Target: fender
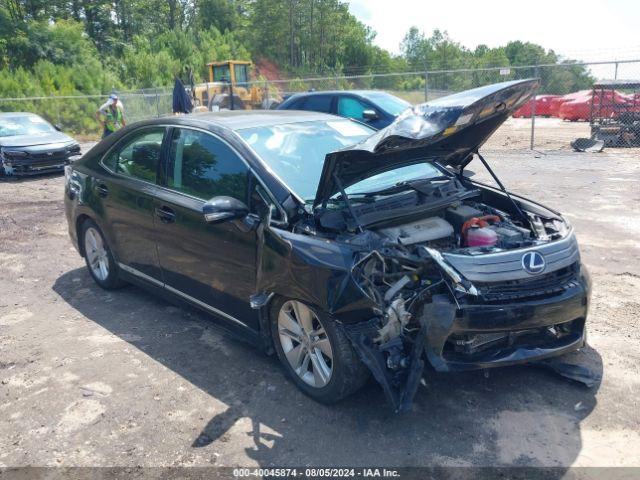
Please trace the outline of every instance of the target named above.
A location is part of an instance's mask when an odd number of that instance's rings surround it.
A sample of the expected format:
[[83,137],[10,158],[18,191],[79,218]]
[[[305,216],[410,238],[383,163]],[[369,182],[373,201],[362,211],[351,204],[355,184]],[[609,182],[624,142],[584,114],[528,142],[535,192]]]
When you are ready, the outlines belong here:
[[370,318],[374,304],[364,293],[352,278],[351,272],[355,250],[345,245],[291,232],[270,226],[264,221],[258,229],[258,240],[256,296],[252,297],[254,302],[260,296],[268,297],[274,294],[303,301],[325,311],[341,321],[348,322],[357,322]]

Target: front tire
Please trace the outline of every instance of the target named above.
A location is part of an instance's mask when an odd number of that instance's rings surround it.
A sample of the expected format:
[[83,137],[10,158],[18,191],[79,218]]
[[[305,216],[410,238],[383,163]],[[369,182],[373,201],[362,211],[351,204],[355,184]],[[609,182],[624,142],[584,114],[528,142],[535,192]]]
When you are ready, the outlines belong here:
[[271,332],[277,354],[288,375],[300,390],[317,401],[328,404],[334,403],[353,393],[363,386],[369,377],[368,369],[357,356],[345,335],[336,325],[334,320],[327,315],[297,300],[279,299],[274,302],[271,311]]
[[82,242],[85,261],[90,274],[96,283],[104,289],[110,290],[122,287],[126,284],[118,277],[118,267],[103,234],[95,222],[91,220],[86,220],[82,223],[80,238]]

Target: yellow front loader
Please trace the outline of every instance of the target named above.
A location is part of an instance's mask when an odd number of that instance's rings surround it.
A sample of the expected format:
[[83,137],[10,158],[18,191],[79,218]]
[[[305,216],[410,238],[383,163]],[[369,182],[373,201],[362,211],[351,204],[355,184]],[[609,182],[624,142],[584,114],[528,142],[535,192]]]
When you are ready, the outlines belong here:
[[229,61],[208,63],[209,78],[207,83],[198,84],[194,86],[194,95],[196,106],[196,111],[214,111],[224,109],[240,110],[261,109],[273,109],[281,102],[277,92],[270,92],[265,88],[258,86],[249,80],[249,68],[252,63],[247,61],[227,60]]

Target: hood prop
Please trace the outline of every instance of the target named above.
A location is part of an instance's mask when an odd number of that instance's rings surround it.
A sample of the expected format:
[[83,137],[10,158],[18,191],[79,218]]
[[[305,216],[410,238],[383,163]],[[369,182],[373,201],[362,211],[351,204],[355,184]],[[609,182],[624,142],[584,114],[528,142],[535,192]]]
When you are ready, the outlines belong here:
[[[334,180],[344,201],[351,216],[356,226],[356,230],[360,233],[364,232],[363,228],[352,207],[352,205],[344,189],[343,185],[338,176],[334,171],[333,176]],[[323,208],[326,208],[326,200],[323,204]]]
[[524,213],[520,207],[510,195],[502,183],[494,172],[481,154],[480,154],[477,149],[474,153],[476,154],[487,170],[496,182],[501,190],[507,197],[513,205],[522,221],[532,227],[531,222],[528,216]]

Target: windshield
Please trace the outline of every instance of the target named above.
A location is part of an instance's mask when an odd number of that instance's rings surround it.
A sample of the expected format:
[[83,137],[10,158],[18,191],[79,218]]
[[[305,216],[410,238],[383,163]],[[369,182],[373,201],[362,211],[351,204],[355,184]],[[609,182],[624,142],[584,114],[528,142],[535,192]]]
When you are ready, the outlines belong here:
[[53,127],[50,124],[40,117],[35,115],[17,115],[15,116],[0,116],[0,137],[16,136],[21,135],[32,135],[40,133],[44,133],[54,131]]
[[221,65],[219,66],[214,66],[213,69],[214,73],[213,78],[214,76],[214,81],[218,82],[223,81],[231,81],[230,74],[230,69],[229,65]]
[[362,92],[361,95],[387,112],[392,115],[397,116],[405,110],[411,107],[411,104],[397,97],[385,92]]
[[307,202],[312,202],[315,197],[326,155],[331,152],[353,145],[367,138],[376,131],[353,121],[336,119],[336,120],[313,121],[262,127],[247,128],[238,130],[239,134],[250,147],[260,156],[280,179],[295,193]]
[[379,191],[396,185],[401,182],[405,182],[420,179],[428,179],[443,176],[443,172],[430,163],[421,163],[417,164],[405,166],[369,177],[345,189],[345,192],[349,195],[356,195]]

